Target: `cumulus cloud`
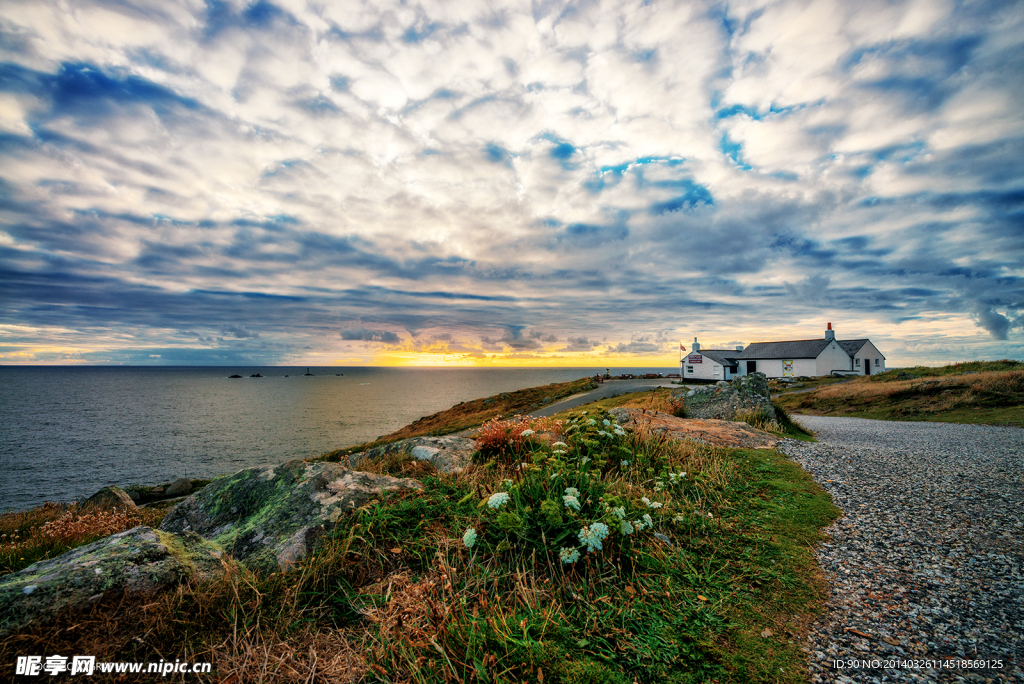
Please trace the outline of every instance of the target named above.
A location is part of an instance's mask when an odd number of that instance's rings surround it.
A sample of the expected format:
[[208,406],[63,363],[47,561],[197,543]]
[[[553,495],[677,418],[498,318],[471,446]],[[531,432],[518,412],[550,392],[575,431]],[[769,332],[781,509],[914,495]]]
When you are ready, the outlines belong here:
[[[1024,66],[1024,16],[994,4],[782,2],[605,5],[358,2],[336,4],[81,2],[70,12],[55,0],[0,7],[0,284],[5,296],[0,325],[21,326],[2,339],[13,355],[52,343],[74,355],[101,342],[109,359],[176,358],[167,349],[186,348],[217,363],[243,345],[246,358],[284,359],[337,349],[336,320],[366,321],[341,332],[340,340],[401,344],[396,329],[409,331],[411,350],[486,353],[666,354],[666,341],[703,331],[723,339],[760,339],[823,315],[910,336],[960,335],[966,322],[977,336],[959,344],[1008,356],[1024,310],[1021,231],[1024,92],[1012,86]],[[632,330],[660,330],[641,340]]]

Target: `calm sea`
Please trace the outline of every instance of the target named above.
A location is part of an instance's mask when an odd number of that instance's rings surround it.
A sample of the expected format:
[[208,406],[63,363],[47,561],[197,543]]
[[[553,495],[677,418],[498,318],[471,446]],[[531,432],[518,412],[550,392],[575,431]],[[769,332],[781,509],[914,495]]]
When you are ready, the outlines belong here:
[[[312,367],[308,378],[305,367],[48,367],[0,366],[0,509],[22,510],[49,501],[71,501],[90,495],[105,485],[158,484],[180,477],[203,478],[227,474],[250,466],[318,455],[328,451],[368,441],[465,400],[592,375],[599,369],[473,369]],[[671,372],[675,369],[621,368],[612,372]],[[231,374],[244,375],[243,379],[228,379]]]

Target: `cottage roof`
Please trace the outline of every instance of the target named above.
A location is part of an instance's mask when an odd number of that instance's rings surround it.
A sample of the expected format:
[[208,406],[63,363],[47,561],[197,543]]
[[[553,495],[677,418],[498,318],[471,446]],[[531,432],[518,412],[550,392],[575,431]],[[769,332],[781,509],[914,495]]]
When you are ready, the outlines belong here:
[[816,358],[829,344],[832,340],[820,339],[806,340],[752,343],[741,352],[737,353],[736,358],[742,360]]
[[858,339],[856,340],[852,340],[838,341],[845,351],[852,357],[870,340],[866,339]]
[[740,352],[733,350],[711,350],[701,349],[691,354],[703,354],[719,364],[728,366],[735,365],[737,356]]

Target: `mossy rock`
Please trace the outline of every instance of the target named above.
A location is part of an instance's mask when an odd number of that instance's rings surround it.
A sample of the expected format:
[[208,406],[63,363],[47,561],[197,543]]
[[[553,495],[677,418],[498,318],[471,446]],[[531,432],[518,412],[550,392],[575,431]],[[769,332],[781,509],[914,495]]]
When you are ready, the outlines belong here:
[[299,459],[279,465],[249,468],[214,481],[178,505],[165,517],[160,529],[167,532],[194,532],[224,548],[235,560],[255,571],[287,571],[313,551],[323,535],[334,528],[343,515],[378,499],[386,492],[422,488],[418,481],[355,471],[337,463],[309,463]]

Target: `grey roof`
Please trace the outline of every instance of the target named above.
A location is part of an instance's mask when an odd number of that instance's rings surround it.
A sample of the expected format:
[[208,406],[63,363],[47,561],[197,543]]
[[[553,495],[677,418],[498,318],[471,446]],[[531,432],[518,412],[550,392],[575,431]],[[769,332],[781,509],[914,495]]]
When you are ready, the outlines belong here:
[[[806,340],[752,343],[735,356],[739,360],[816,358],[828,345],[831,340],[821,339],[815,340]],[[867,339],[859,339],[855,340],[835,340],[851,358],[870,340]]]
[[736,358],[753,360],[760,359],[782,359],[815,358],[828,346],[831,340],[821,339],[807,340],[752,343],[739,353]]
[[736,359],[740,352],[733,350],[711,350],[699,349],[701,350],[691,353],[694,354],[702,354],[723,365],[731,366],[736,364]]

